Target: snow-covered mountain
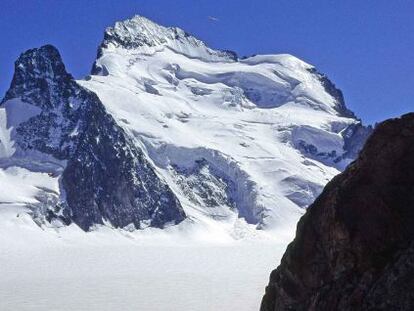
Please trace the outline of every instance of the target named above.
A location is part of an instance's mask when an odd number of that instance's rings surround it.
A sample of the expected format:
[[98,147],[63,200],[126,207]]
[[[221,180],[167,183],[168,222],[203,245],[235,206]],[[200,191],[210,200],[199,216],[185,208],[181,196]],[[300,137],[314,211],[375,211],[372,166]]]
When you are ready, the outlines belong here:
[[51,222],[55,225],[74,223],[86,230],[97,224],[131,228],[158,227],[174,224],[223,226],[233,231],[242,227],[269,228],[291,227],[328,181],[353,160],[370,132],[345,105],[341,91],[314,67],[290,55],[259,55],[241,59],[233,52],[215,50],[178,28],[163,27],[143,17],[137,16],[107,28],[90,76],[77,82],[67,73],[56,49],[50,46],[27,51],[17,60],[14,79],[0,107],[0,183],[6,191],[0,195],[1,203],[20,212],[29,212],[40,224]]

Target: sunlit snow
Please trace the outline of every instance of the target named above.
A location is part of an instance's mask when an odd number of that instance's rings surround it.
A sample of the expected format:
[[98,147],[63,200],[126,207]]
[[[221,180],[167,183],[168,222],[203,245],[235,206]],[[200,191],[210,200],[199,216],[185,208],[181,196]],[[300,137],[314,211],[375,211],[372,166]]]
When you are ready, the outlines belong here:
[[270,270],[277,265],[286,244],[286,239],[279,241],[262,233],[259,235],[240,231],[244,238],[239,240],[220,231],[199,230],[191,226],[170,228],[165,231],[148,229],[132,232],[121,230],[113,230],[103,227],[87,234],[74,225],[57,230],[52,228],[41,228],[34,224],[31,218],[10,206],[0,205],[0,311],[23,310],[52,310],[56,311],[83,310],[95,311],[112,310],[147,310],[156,311],[175,310],[208,311],[223,310],[258,310]]

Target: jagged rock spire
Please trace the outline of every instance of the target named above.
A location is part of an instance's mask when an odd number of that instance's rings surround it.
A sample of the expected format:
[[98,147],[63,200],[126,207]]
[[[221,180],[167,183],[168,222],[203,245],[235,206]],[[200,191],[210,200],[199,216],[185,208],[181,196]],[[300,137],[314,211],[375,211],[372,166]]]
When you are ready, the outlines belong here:
[[30,101],[34,106],[45,107],[59,104],[53,101],[52,93],[59,93],[62,91],[58,88],[63,84],[73,84],[73,78],[66,70],[58,50],[53,45],[46,45],[39,48],[31,49],[21,54],[15,63],[15,70],[11,85],[4,98],[2,103],[10,99],[19,97],[24,101],[29,101],[27,97],[30,93]]
[[96,94],[80,86],[67,72],[57,49],[49,45],[23,53],[16,62],[16,71],[11,86],[4,99],[6,114],[26,113],[17,111],[13,106],[22,101],[26,105],[40,108],[36,113],[14,126],[11,137],[17,150],[9,161],[31,168],[32,162],[36,162],[37,170],[49,165],[49,156],[60,162],[64,172],[58,173],[60,181],[60,195],[51,199],[48,193],[44,202],[40,202],[36,215],[41,215],[48,221],[59,220],[67,224],[74,222],[84,230],[88,230],[96,224],[110,223],[113,227],[123,227],[131,224],[137,228],[145,226],[162,227],[166,224],[177,224],[185,218],[185,214],[178,200],[167,184],[158,176],[140,148],[134,144],[106,110]]

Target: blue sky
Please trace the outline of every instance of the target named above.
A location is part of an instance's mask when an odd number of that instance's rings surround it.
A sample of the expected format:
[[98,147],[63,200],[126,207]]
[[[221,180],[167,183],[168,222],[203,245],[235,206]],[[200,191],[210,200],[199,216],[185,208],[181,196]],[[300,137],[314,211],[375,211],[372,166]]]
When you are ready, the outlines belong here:
[[[111,25],[116,21],[140,14],[168,26],[179,26],[204,41],[213,48],[234,50],[241,56],[245,55],[271,53],[290,53],[316,66],[319,71],[326,73],[344,93],[347,105],[366,123],[372,123],[413,110],[414,84],[414,1],[385,0],[365,1],[323,1],[231,0],[200,0],[196,1],[166,0],[123,0],[115,1],[103,0],[95,1],[63,0],[59,1],[45,0],[41,1],[27,0],[0,0],[0,7],[0,93],[4,94],[10,83],[13,72],[13,63],[20,53],[30,48],[50,43],[60,50],[67,68],[75,77],[80,78],[88,74],[96,55],[97,47],[102,39],[104,28]],[[217,18],[213,21],[209,16]]]

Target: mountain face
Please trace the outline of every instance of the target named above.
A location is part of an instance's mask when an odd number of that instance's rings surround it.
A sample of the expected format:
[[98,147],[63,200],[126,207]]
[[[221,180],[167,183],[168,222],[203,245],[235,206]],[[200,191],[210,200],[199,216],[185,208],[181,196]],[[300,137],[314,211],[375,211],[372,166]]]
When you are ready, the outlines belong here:
[[6,160],[6,165],[18,165],[37,170],[41,169],[49,156],[62,164],[44,168],[51,174],[59,175],[61,195],[53,197],[53,204],[46,204],[44,216],[50,221],[57,219],[67,224],[73,221],[86,231],[95,224],[103,224],[105,220],[117,228],[132,224],[137,228],[148,225],[161,227],[170,222],[177,223],[183,220],[185,215],[178,200],[165,182],[160,179],[139,148],[130,141],[128,137],[107,112],[96,95],[80,86],[75,82],[71,75],[67,73],[57,50],[51,46],[45,46],[38,49],[29,50],[20,56],[15,65],[15,73],[11,86],[1,104],[5,109],[7,117],[7,127],[11,129],[9,140],[14,149]]
[[310,65],[290,55],[261,55],[240,59],[234,52],[214,50],[179,28],[161,26],[143,17],[137,16],[107,28],[90,76],[77,82],[67,73],[56,49],[50,46],[27,51],[17,60],[14,79],[0,107],[0,181],[4,184],[21,179],[29,189],[33,182],[37,186],[15,200],[8,196],[0,197],[2,201],[28,207],[35,218],[66,224],[74,222],[86,231],[96,224],[109,224],[116,227],[162,227],[188,219],[191,223],[231,225],[235,228],[242,224],[262,228],[291,228],[306,208],[317,196],[327,182],[353,160],[372,130],[365,127],[345,105],[342,94],[329,79]]
[[414,164],[411,158],[414,151],[414,114],[407,114],[398,119],[391,119],[380,124],[366,143],[357,160],[342,173],[329,182],[322,193],[309,208],[298,224],[296,238],[288,247],[279,267],[273,271],[260,310],[411,310],[414,296]]

